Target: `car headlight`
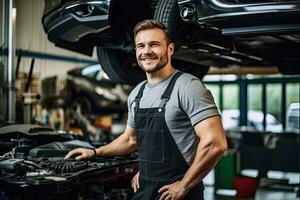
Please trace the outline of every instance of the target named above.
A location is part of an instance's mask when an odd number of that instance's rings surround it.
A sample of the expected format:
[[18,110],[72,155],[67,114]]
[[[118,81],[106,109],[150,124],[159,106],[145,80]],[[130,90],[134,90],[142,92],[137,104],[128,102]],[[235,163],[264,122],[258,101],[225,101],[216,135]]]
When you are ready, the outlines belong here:
[[114,94],[109,90],[105,88],[102,88],[98,86],[96,87],[95,88],[95,92],[99,95],[105,97],[105,98],[113,101],[117,101],[118,100],[118,96]]

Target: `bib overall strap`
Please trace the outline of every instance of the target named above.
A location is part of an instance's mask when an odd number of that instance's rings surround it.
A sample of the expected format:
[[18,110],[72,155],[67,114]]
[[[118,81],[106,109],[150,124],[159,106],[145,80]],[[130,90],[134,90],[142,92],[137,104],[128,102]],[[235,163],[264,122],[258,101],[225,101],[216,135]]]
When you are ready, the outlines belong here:
[[162,108],[164,108],[166,104],[170,98],[171,94],[177,79],[184,73],[182,72],[177,72],[172,78],[166,89],[162,95],[161,98],[161,102],[159,107]]
[[147,81],[144,82],[146,83],[143,83],[136,97],[135,98],[135,104],[136,102],[135,109],[135,113],[137,111],[139,107],[140,101],[142,97],[144,89],[147,83]]

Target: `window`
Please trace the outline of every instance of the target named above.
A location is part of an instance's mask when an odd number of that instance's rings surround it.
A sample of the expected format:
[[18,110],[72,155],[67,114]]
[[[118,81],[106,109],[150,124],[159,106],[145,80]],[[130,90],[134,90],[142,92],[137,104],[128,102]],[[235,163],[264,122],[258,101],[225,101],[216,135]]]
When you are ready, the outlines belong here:
[[[235,128],[239,126],[241,121],[250,128],[260,131],[282,132],[287,125],[295,127],[296,126],[290,124],[299,124],[299,117],[293,116],[300,112],[298,107],[300,102],[299,98],[300,84],[300,76],[291,76],[287,77],[283,76],[279,77],[256,77],[252,79],[226,79],[226,76],[219,76],[218,79],[206,76],[204,82],[208,89],[210,89],[215,99],[215,101],[222,114],[222,119],[224,128],[227,129]],[[241,115],[240,110],[247,111],[247,114]],[[248,120],[245,123],[245,117],[246,115]],[[297,130],[299,133],[299,127]],[[247,88],[245,93],[245,88]]]

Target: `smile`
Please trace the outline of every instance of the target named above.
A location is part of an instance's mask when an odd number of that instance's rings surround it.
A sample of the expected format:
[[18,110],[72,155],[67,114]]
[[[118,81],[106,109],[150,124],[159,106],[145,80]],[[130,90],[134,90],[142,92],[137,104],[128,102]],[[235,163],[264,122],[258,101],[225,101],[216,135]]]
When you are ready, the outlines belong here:
[[143,61],[152,61],[156,59],[154,59],[143,59]]
[[158,59],[155,57],[156,58],[152,58],[146,57],[148,58],[140,58],[140,60],[146,61],[150,61]]

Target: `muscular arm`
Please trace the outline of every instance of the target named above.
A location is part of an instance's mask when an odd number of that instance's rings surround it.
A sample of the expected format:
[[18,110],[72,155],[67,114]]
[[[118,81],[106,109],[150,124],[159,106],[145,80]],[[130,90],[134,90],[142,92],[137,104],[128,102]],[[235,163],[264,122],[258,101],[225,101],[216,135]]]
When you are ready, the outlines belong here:
[[158,192],[163,193],[160,199],[161,200],[167,199],[171,197],[173,199],[181,199],[195,186],[203,179],[216,164],[219,159],[226,150],[227,148],[227,143],[223,128],[221,122],[220,116],[215,116],[206,119],[197,124],[194,128],[197,135],[200,139],[194,160],[188,170],[185,174],[182,180],[166,186],[162,187]]
[[[132,152],[136,149],[137,145],[136,132],[134,128],[127,126],[124,133],[122,134],[116,139],[110,143],[97,149],[96,150],[96,155],[94,156],[107,156],[120,155],[124,155],[128,154]],[[90,149],[79,148],[71,151],[65,156],[65,158],[74,157],[78,160],[87,159],[91,159],[94,155],[94,151]]]
[[132,152],[136,149],[137,145],[137,142],[135,129],[129,126],[127,126],[125,132],[116,139],[107,145],[104,146],[97,149],[96,150],[96,155],[99,156],[105,156],[120,155],[124,155],[128,154]]
[[216,164],[219,159],[227,149],[227,143],[226,139],[221,122],[220,116],[215,116],[202,121],[194,127],[197,135],[200,139],[197,149],[195,158],[192,164],[182,180],[182,184],[188,191],[192,188],[203,179]]

